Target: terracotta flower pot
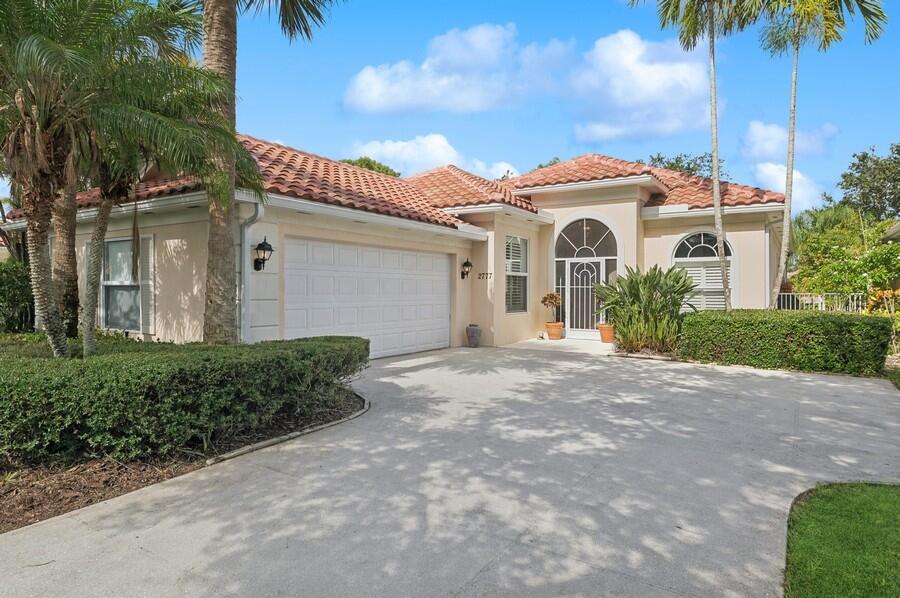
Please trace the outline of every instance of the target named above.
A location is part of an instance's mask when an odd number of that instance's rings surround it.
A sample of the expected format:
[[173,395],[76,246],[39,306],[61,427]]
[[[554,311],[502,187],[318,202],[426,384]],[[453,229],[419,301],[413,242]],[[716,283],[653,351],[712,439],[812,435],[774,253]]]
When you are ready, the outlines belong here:
[[546,322],[545,326],[546,330],[549,340],[561,340],[564,326],[564,322]]
[[605,343],[615,343],[615,338],[614,325],[610,324],[602,323],[597,324],[597,328],[600,334],[601,341]]

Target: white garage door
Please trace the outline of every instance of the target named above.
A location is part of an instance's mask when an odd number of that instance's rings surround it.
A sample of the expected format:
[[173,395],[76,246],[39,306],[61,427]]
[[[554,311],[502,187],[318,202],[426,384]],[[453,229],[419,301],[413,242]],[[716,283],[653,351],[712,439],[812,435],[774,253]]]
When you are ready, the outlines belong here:
[[371,342],[371,357],[379,357],[449,347],[449,295],[450,255],[408,251],[299,239],[288,239],[285,243],[283,260],[285,281],[285,338],[293,338],[324,335],[349,335],[367,337]]

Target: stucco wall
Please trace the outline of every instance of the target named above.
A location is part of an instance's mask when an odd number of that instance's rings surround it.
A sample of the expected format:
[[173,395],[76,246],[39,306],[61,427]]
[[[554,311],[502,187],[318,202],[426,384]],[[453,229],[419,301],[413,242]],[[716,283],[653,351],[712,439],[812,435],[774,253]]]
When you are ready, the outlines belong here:
[[[178,342],[192,342],[201,340],[204,308],[206,263],[207,259],[207,232],[206,211],[202,209],[188,210],[182,209],[176,214],[141,214],[138,221],[141,235],[153,235],[154,241],[155,281],[154,287],[155,307],[155,334],[153,339]],[[85,244],[89,239],[93,223],[79,224],[76,240],[76,253],[78,262],[80,290],[83,294],[84,260]],[[121,217],[110,221],[107,239],[131,238],[132,217]]]
[[[770,253],[767,246],[772,242],[766,232],[766,215],[732,215],[725,217],[726,238],[732,249],[732,263],[733,271],[732,290],[733,307],[738,308],[764,308],[767,304],[767,293],[773,276],[767,263]],[[697,218],[676,218],[644,221],[644,255],[643,270],[656,265],[667,268],[673,264],[673,255],[676,245],[687,235],[697,232],[714,232],[712,216]]]
[[[253,271],[248,250],[242,265],[248,269],[249,281],[246,298],[249,303],[249,327],[247,340],[251,342],[283,337],[284,331],[284,281],[281,275],[281,251],[287,238],[304,238],[382,247],[449,254],[451,258],[450,287],[450,302],[451,312],[450,335],[451,346],[465,345],[465,327],[470,321],[470,280],[461,281],[459,275],[462,263],[474,253],[472,241],[438,233],[413,231],[372,223],[364,223],[322,215],[304,214],[285,208],[266,206],[261,220],[249,227],[247,243],[252,248],[266,236],[276,251],[262,272]],[[246,217],[253,208],[246,206],[241,216]],[[482,241],[474,245],[485,245]]]

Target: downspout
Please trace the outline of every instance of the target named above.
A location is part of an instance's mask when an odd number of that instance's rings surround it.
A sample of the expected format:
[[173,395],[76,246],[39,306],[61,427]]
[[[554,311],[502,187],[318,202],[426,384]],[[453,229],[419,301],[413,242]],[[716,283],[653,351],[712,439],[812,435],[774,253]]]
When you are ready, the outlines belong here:
[[248,255],[248,245],[247,236],[249,227],[260,220],[264,214],[264,205],[257,201],[254,205],[254,213],[241,223],[241,239],[240,244],[241,258],[241,277],[238,301],[239,305],[240,323],[240,342],[246,343],[249,335],[249,303],[246,299],[246,292],[249,287],[250,277],[250,271]]

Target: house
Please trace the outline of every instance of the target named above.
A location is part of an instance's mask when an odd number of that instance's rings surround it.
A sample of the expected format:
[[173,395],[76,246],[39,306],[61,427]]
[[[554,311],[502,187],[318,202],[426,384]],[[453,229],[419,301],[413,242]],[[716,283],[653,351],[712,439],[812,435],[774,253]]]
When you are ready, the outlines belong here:
[[[362,335],[371,339],[373,358],[464,344],[467,324],[481,325],[483,345],[501,345],[536,337],[550,315],[538,302],[545,293],[558,290],[564,298],[562,314],[569,338],[598,338],[592,284],[623,272],[626,267],[683,266],[699,284],[695,304],[712,310],[724,306],[714,244],[711,183],[706,179],[591,153],[502,182],[488,180],[450,165],[405,178],[390,177],[247,135],[239,139],[258,160],[269,198],[262,204],[248,191],[237,190],[238,215],[234,241],[237,254],[240,337],[245,342],[330,334]],[[206,196],[196,178],[150,180],[136,186],[132,203],[114,208],[105,247],[99,320],[101,327],[134,331],[148,338],[181,342],[201,339],[207,254]],[[773,281],[781,231],[783,195],[733,183],[721,184],[734,305],[743,308],[764,308]],[[99,197],[96,190],[79,194],[77,257],[82,261]],[[132,217],[137,210],[141,243],[139,280],[131,280]],[[275,249],[266,263],[255,263],[255,247],[264,240]],[[8,228],[25,226],[19,217]]]

